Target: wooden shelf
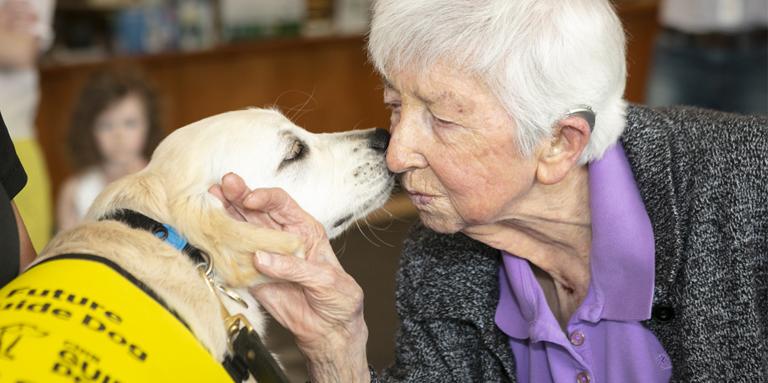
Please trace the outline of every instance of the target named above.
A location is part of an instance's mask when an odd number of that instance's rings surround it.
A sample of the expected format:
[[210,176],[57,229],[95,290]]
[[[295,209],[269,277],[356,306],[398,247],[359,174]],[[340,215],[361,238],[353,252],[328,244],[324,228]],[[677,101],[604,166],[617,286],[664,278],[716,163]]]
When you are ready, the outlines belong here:
[[262,54],[285,50],[309,49],[332,44],[358,43],[362,44],[363,36],[355,35],[314,37],[267,38],[259,40],[242,41],[218,45],[212,48],[190,51],[170,51],[152,54],[130,55],[112,55],[97,58],[71,61],[58,59],[54,56],[46,59],[40,66],[41,71],[47,72],[60,70],[85,69],[96,67],[127,64],[140,65],[149,65],[157,63],[165,63],[183,60],[214,57],[221,58],[232,55],[251,54]]

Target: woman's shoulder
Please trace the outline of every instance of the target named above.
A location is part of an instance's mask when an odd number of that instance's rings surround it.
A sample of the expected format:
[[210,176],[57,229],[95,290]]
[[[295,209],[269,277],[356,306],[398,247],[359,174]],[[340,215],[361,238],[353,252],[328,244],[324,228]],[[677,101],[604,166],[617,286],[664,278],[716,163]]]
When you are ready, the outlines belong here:
[[[622,137],[622,143],[632,166],[636,180],[650,192],[666,187],[675,187],[683,196],[695,187],[701,192],[739,196],[746,192],[745,181],[750,181],[750,187],[765,188],[768,181],[764,176],[768,171],[768,162],[765,155],[768,151],[768,116],[754,115],[740,115],[690,107],[652,108],[640,106],[630,106],[627,115],[627,126]],[[711,187],[703,188],[711,183]],[[751,175],[755,177],[744,178]]]
[[625,144],[640,149],[649,148],[652,144],[651,140],[663,141],[671,145],[681,154],[692,154],[698,152],[708,153],[721,149],[728,149],[735,155],[747,153],[757,146],[764,149],[768,146],[768,115],[743,115],[693,107],[682,106],[655,108],[638,105],[630,105],[627,111],[627,125],[622,138]]

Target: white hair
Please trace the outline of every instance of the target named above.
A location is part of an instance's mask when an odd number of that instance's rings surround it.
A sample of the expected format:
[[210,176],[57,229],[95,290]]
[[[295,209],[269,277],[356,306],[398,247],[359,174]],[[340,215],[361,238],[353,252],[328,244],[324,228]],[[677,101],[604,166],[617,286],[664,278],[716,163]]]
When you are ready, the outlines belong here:
[[368,46],[371,61],[385,78],[404,70],[425,71],[438,62],[453,66],[479,77],[500,101],[517,125],[519,145],[524,154],[530,155],[541,140],[551,136],[554,125],[571,109],[586,105],[596,112],[596,123],[589,143],[579,160],[584,163],[600,158],[607,148],[616,142],[624,130],[626,103],[622,98],[626,81],[625,36],[620,22],[609,0],[375,0]]

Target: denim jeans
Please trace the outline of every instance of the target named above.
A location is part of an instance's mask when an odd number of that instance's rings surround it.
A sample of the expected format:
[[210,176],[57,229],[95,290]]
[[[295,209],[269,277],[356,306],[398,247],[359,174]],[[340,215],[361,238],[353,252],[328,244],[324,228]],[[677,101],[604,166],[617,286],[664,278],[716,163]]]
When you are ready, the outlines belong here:
[[646,103],[653,106],[688,105],[744,114],[768,114],[768,46],[753,45],[750,50],[743,47],[698,47],[688,45],[686,40],[662,31],[656,43],[651,73],[649,77],[646,99]]

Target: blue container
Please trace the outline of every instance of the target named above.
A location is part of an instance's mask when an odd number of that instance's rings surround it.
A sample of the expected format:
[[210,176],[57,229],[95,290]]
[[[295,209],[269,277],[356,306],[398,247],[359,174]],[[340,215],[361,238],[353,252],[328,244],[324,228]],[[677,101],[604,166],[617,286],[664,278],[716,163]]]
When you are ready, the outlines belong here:
[[114,25],[115,35],[115,41],[116,51],[120,53],[136,54],[145,52],[144,44],[146,31],[146,21],[143,10],[137,7],[122,9],[117,13]]

